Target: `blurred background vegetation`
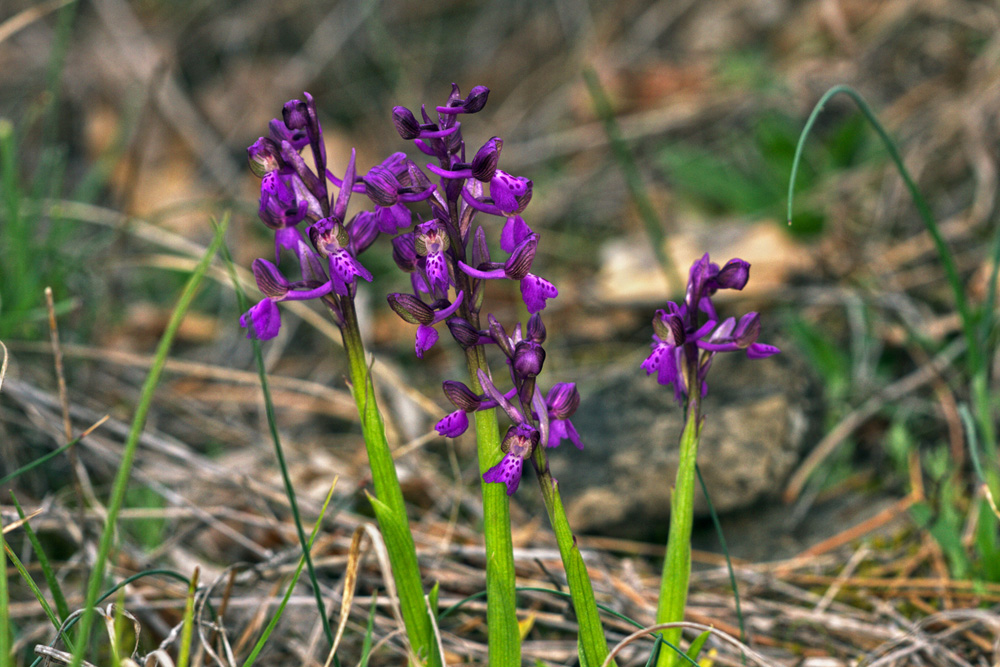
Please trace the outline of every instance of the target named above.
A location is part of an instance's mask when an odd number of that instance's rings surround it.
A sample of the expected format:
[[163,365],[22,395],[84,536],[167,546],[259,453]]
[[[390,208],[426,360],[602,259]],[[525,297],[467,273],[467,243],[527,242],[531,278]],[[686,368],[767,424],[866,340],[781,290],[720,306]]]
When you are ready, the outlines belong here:
[[[739,254],[755,265],[746,299],[770,321],[770,338],[800,357],[823,391],[820,436],[873,398],[876,402],[814,478],[810,492],[924,493],[916,522],[929,528],[952,575],[1000,580],[1000,571],[985,558],[996,535],[968,536],[973,487],[958,406],[969,398],[958,364],[891,401],[879,399],[893,382],[919,370],[957,337],[960,327],[937,257],[900,179],[871,129],[846,98],[831,101],[805,151],[793,226],[783,219],[791,160],[804,119],[825,89],[842,82],[859,89],[888,127],[945,233],[974,306],[987,302],[996,211],[1000,92],[1000,8],[978,0],[671,0],[459,2],[392,2],[87,0],[79,2],[6,0],[0,7],[0,334],[11,351],[11,367],[0,400],[0,471],[8,472],[60,444],[52,366],[43,288],[54,290],[75,424],[104,411],[126,421],[151,350],[186,274],[210,236],[209,218],[233,211],[228,244],[241,267],[271,252],[269,235],[256,216],[257,181],[245,166],[245,150],[286,102],[307,90],[317,99],[334,174],[342,172],[352,146],[363,169],[406,146],[391,127],[390,107],[440,103],[453,83],[490,87],[489,105],[463,127],[470,146],[503,136],[502,168],[535,181],[528,221],[543,237],[535,269],[558,284],[563,295],[549,307],[549,370],[561,380],[599,377],[613,367],[638,364],[648,339],[650,315],[673,291],[659,269],[581,74],[588,67],[598,74],[668,239],[668,252],[682,269],[707,249],[720,262]],[[216,465],[246,474],[271,467],[253,379],[224,372],[252,369],[251,351],[238,327],[235,300],[224,276],[202,293],[182,329],[175,355],[193,365],[168,377],[150,427],[168,446],[184,446],[194,459],[139,463],[132,507],[176,507],[175,491],[199,507],[232,501],[232,480],[214,467],[185,479],[185,465]],[[277,399],[304,494],[321,500],[333,473],[351,494],[366,483],[350,409],[343,406],[342,364],[321,327],[287,315],[288,325],[266,354],[273,373],[289,379]],[[438,349],[423,367],[411,362],[412,332],[382,306],[382,295],[404,284],[386,251],[364,256],[377,281],[363,293],[373,349],[404,387],[388,390],[396,442],[411,442],[432,425],[434,407],[406,395],[411,384],[442,406],[437,383],[460,371],[459,359]],[[476,519],[465,499],[476,480],[467,446],[430,442],[427,460],[405,459],[412,502],[451,525]],[[222,563],[253,556],[162,512],[131,520],[126,533],[135,566],[160,559]],[[100,498],[114,466],[113,450],[82,455],[89,474],[59,459],[17,481],[21,502],[71,507],[92,481]],[[58,557],[71,558],[96,523],[79,536],[48,526]],[[515,295],[490,294],[502,316],[517,317]],[[294,546],[294,538],[260,531],[257,542]],[[260,499],[240,498],[233,507],[268,513]],[[200,541],[166,547],[183,526]]]

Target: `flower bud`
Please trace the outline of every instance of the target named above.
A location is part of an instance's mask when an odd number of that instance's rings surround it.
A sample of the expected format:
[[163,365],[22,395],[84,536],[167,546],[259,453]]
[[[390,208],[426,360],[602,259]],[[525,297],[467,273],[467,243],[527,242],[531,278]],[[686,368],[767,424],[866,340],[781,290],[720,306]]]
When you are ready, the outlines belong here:
[[350,238],[350,247],[353,255],[357,256],[366,249],[374,242],[378,235],[380,230],[376,223],[376,217],[374,213],[367,211],[357,213],[347,224]]
[[455,381],[444,381],[443,386],[444,392],[452,404],[457,408],[466,412],[472,412],[478,409],[482,401],[482,399],[474,393],[467,386],[461,382]]
[[731,289],[742,290],[748,281],[750,264],[742,259],[734,258],[725,264],[714,279],[715,285],[718,289]]
[[251,171],[258,177],[262,178],[269,173],[278,170],[282,163],[280,156],[280,148],[272,139],[261,137],[247,148],[248,159]]
[[408,108],[401,106],[395,106],[392,112],[393,124],[403,140],[411,140],[420,136],[420,126],[415,116]]
[[447,325],[454,339],[465,349],[477,345],[481,336],[479,330],[466,320],[459,317],[453,317],[447,321]]
[[287,294],[290,288],[290,284],[280,271],[274,264],[267,260],[258,258],[252,263],[252,270],[259,289],[265,296],[271,299],[281,299]]
[[433,323],[434,319],[434,314],[433,310],[417,297],[411,294],[401,293],[390,293],[387,298],[390,307],[405,321],[412,324],[418,324],[429,325]]
[[394,205],[398,200],[400,185],[398,178],[388,169],[380,165],[375,165],[363,178],[367,196],[377,205],[385,207]]
[[516,375],[521,378],[534,378],[541,372],[545,357],[545,353],[544,348],[540,345],[531,341],[521,341],[515,346],[513,357],[513,368]]
[[486,103],[490,90],[485,86],[478,85],[472,88],[468,96],[463,103],[463,108],[466,113],[476,113],[483,109]]
[[546,402],[550,416],[554,419],[567,419],[575,413],[579,406],[580,402],[580,394],[576,387],[575,383],[557,383],[550,390],[546,398]]
[[538,239],[538,235],[532,234],[516,247],[504,266],[505,275],[512,280],[522,280],[529,272],[537,249]]
[[503,144],[503,140],[499,137],[493,137],[484,144],[479,150],[473,159],[471,166],[473,177],[482,182],[489,182],[495,175],[499,159]]
[[392,256],[395,262],[400,269],[406,272],[411,273],[417,269],[419,257],[417,254],[415,244],[415,235],[412,233],[405,233],[391,239],[393,250]]

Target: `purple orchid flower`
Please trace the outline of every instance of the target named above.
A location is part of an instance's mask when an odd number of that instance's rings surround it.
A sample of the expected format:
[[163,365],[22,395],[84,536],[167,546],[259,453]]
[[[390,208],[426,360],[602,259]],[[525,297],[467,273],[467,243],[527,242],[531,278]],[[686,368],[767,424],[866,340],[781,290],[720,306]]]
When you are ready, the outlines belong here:
[[[651,353],[640,366],[648,375],[656,372],[658,384],[673,385],[676,401],[682,405],[695,382],[701,397],[707,392],[706,377],[714,355],[720,352],[745,350],[750,359],[764,358],[781,352],[776,346],[756,342],[760,332],[759,316],[756,312],[747,313],[738,322],[732,317],[720,323],[711,297],[720,289],[742,290],[749,278],[749,263],[737,258],[729,261],[721,268],[710,260],[706,254],[692,265],[684,301],[681,305],[669,301],[665,309],[658,310],[653,321],[654,333]],[[699,311],[707,316],[707,320],[699,325]]]

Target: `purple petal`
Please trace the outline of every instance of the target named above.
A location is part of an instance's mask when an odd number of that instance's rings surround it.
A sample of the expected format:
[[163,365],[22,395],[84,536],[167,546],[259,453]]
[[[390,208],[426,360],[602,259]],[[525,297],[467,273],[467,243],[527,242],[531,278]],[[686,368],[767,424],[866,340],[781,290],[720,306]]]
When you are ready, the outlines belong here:
[[468,429],[469,423],[467,415],[462,409],[451,413],[442,419],[436,424],[435,429],[442,437],[457,437],[461,435]]
[[526,238],[532,234],[532,231],[520,215],[508,218],[501,232],[501,247],[505,252],[510,253]]
[[516,492],[520,481],[523,469],[523,459],[508,453],[504,457],[498,464],[488,470],[482,477],[485,482],[501,482],[506,484],[507,488],[507,495],[510,496]]
[[490,194],[496,206],[505,213],[512,213],[517,211],[519,207],[518,197],[524,196],[528,191],[530,181],[526,178],[514,176],[498,169],[490,183]]
[[329,256],[329,264],[331,276],[337,293],[344,295],[348,294],[347,286],[354,282],[354,276],[360,276],[370,283],[373,279],[373,275],[364,267],[345,249],[341,248]]
[[277,305],[270,299],[264,299],[250,309],[240,317],[240,326],[248,329],[247,337],[262,340],[268,340],[273,338],[277,335],[280,328],[280,311]]
[[765,358],[780,353],[780,349],[775,346],[762,343],[752,343],[747,349],[747,354],[748,358],[754,359]]
[[442,294],[447,292],[450,283],[447,262],[443,253],[439,252],[429,254],[426,258],[425,270],[432,289],[438,294]]
[[439,334],[433,327],[419,324],[415,342],[415,352],[417,357],[422,359],[425,352],[431,348],[438,340]]
[[539,312],[544,309],[546,300],[558,296],[558,291],[552,283],[533,274],[529,273],[520,283],[522,297],[528,311],[533,314]]
[[390,234],[394,234],[401,229],[409,227],[412,219],[410,210],[405,206],[401,204],[397,204],[390,206],[377,206],[375,210],[375,217],[378,228],[382,233]]
[[567,419],[565,420],[554,420],[551,422],[548,442],[547,446],[551,448],[559,445],[563,439],[568,439],[579,449],[583,450],[583,444],[578,433],[572,423]]

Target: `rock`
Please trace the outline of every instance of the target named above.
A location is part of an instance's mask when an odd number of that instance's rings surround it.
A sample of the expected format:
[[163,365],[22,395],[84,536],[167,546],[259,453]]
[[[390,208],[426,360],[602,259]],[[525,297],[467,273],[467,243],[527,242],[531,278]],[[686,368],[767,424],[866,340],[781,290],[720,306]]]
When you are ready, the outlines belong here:
[[[670,493],[676,477],[679,436],[683,426],[683,411],[674,401],[672,388],[664,387],[639,369],[637,360],[635,366],[607,373],[597,386],[580,386],[583,401],[573,420],[586,445],[582,452],[566,445],[551,453],[551,469],[559,481],[568,510],[570,522],[576,532],[639,538],[666,535]],[[786,352],[771,358],[751,361],[741,354],[719,354],[714,361],[709,378],[709,392],[703,404],[704,419],[698,462],[717,512],[731,512],[779,495],[783,483],[800,459],[816,399],[815,385],[802,362]],[[707,506],[700,488],[696,483],[695,513],[707,514]]]

